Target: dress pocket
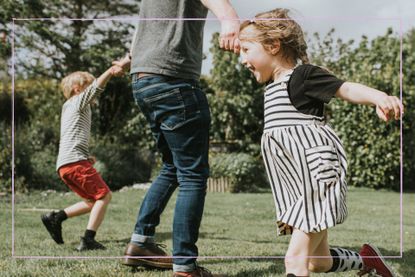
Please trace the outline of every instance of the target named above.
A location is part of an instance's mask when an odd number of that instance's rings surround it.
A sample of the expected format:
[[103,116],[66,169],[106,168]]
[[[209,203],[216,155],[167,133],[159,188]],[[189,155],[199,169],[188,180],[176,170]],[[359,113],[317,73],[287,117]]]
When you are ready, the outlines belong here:
[[340,176],[340,167],[339,158],[336,149],[332,146],[326,145],[310,148],[305,150],[306,158],[310,173],[311,177],[318,183],[331,184],[337,182]]

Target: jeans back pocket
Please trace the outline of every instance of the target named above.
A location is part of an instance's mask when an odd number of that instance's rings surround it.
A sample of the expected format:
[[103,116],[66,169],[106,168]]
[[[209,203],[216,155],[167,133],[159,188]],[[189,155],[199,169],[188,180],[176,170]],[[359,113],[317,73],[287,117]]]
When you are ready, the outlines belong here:
[[332,146],[328,145],[319,146],[310,148],[305,150],[306,158],[310,173],[311,177],[318,183],[331,184],[337,182],[340,176],[340,167],[339,158],[336,149]]
[[160,128],[166,130],[173,130],[181,126],[185,120],[185,104],[183,100],[180,88],[175,88],[170,90],[152,95],[144,98],[143,100],[146,106],[148,106],[150,111],[152,111],[153,119],[156,124],[160,124]]

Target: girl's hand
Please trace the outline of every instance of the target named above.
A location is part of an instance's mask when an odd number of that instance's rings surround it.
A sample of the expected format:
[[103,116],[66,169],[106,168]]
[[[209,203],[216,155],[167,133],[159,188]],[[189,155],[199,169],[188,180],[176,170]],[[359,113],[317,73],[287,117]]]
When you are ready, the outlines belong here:
[[376,112],[379,118],[380,118],[386,122],[390,119],[394,117],[395,121],[396,120],[400,119],[401,114],[403,114],[403,106],[400,100],[395,96],[390,96],[386,95],[377,101],[376,108]]

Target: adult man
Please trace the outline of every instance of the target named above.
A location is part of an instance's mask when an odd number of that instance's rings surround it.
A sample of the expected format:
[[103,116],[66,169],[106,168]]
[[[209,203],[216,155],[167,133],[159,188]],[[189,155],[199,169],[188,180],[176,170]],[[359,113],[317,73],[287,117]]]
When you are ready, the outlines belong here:
[[[203,212],[206,190],[206,183],[209,173],[208,158],[210,113],[206,97],[199,87],[199,79],[201,70],[204,20],[209,9],[221,20],[220,46],[227,50],[239,51],[239,21],[237,15],[228,0],[176,0],[172,1],[150,0],[142,0],[140,8],[140,21],[132,44],[131,57],[131,69],[133,93],[135,100],[146,117],[157,143],[158,148],[162,155],[163,164],[159,175],[153,182],[142,203],[131,240],[127,247],[123,264],[132,266],[143,265],[159,268],[169,268],[173,265],[174,276],[213,276],[205,269],[196,265],[198,251],[196,244]],[[160,220],[160,215],[177,186],[179,189],[174,213],[173,230],[173,258],[154,258],[167,255],[154,241],[155,229]],[[128,67],[130,60],[126,58],[114,64]],[[142,258],[149,255],[153,258]]]

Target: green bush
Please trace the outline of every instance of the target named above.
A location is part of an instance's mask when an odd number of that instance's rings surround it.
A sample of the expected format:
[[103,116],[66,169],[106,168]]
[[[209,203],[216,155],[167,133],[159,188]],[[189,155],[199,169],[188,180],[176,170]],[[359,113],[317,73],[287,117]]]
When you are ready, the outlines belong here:
[[[328,113],[331,123],[344,144],[348,159],[348,183],[352,186],[364,186],[378,189],[382,188],[399,190],[400,186],[400,122],[391,120],[391,122],[385,123],[378,118],[374,107],[352,104],[342,100],[335,100],[330,103]],[[317,37],[320,43],[313,53],[312,62],[327,68],[340,78],[347,81],[361,83],[399,97],[400,87],[400,39],[392,30],[388,30],[386,34],[369,41],[367,37],[363,37],[356,48],[353,42],[334,41],[331,32],[322,41]],[[414,49],[415,29],[404,36],[403,56],[404,60],[403,77],[403,102],[406,107],[403,119],[403,139],[404,175],[405,189],[414,190],[415,157],[413,153],[415,110],[410,108],[414,101],[415,89],[413,83],[414,73],[412,69],[415,61]]]
[[[31,164],[29,155],[30,151],[23,139],[15,136],[14,147],[15,145],[14,168],[14,185],[16,191],[27,191],[27,180],[31,180],[33,173],[33,169]],[[3,122],[0,122],[0,128],[5,131],[0,138],[0,146],[1,144],[0,153],[0,192],[11,192],[12,188],[12,154],[11,127]]]
[[257,159],[248,154],[242,153],[229,153],[231,154],[221,153],[213,156],[210,160],[210,176],[213,178],[225,177],[229,178],[231,185],[230,191],[235,193],[238,192],[256,192],[263,188],[267,188],[268,184],[265,173],[265,169],[261,159]]
[[116,190],[128,185],[131,185],[135,183],[145,182],[149,181],[154,163],[155,159],[153,154],[150,151],[137,149],[129,145],[121,145],[114,143],[101,141],[91,148],[91,154],[96,157],[97,161],[95,167],[100,173],[104,180],[112,190]]
[[69,190],[65,184],[60,179],[56,170],[56,166],[57,152],[55,145],[48,144],[42,149],[31,153],[30,159],[30,163],[32,167],[33,171],[33,175],[30,180],[29,187],[31,189],[51,189],[61,191]]

